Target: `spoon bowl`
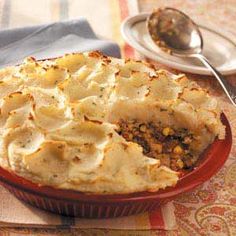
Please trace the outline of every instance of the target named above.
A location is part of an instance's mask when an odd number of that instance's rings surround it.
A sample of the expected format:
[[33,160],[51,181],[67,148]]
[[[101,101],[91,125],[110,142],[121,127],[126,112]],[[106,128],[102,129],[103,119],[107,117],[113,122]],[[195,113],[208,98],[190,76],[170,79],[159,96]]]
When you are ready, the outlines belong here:
[[149,17],[147,22],[147,26],[150,34],[154,42],[165,49],[166,46],[172,53],[177,54],[190,54],[201,53],[203,46],[203,41],[201,33],[198,27],[187,15],[183,13],[178,10],[171,8],[166,8],[162,9],[159,9],[153,12]]
[[203,39],[200,31],[196,23],[193,22],[187,15],[180,11],[176,9],[172,8],[159,8],[161,9],[154,10],[147,19],[147,25],[148,31],[151,37],[155,44],[165,51],[176,56],[183,57],[190,57],[199,59],[212,73],[216,78],[225,92],[232,104],[236,107],[236,87],[232,86],[210,63],[206,57],[202,55],[203,45]]

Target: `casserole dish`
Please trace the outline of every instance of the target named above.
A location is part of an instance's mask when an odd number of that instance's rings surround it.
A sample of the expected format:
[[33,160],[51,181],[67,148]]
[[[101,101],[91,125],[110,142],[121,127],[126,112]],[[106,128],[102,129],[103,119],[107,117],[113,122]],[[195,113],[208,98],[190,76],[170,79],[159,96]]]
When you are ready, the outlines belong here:
[[58,189],[51,187],[41,186],[0,167],[0,181],[2,185],[18,198],[36,207],[52,212],[69,216],[75,216],[87,218],[101,218],[118,217],[141,213],[147,211],[154,210],[161,205],[171,200],[181,194],[191,190],[208,180],[221,168],[227,159],[232,145],[232,136],[230,126],[226,117],[222,112],[221,119],[223,124],[226,128],[225,139],[223,140],[216,139],[204,152],[199,159],[199,161],[195,169],[188,173],[183,173],[180,179],[174,187],[168,187],[164,190],[160,190],[154,193],[148,192],[143,192],[128,194],[116,194],[110,195],[90,194],[82,193],[77,191],[62,189]]

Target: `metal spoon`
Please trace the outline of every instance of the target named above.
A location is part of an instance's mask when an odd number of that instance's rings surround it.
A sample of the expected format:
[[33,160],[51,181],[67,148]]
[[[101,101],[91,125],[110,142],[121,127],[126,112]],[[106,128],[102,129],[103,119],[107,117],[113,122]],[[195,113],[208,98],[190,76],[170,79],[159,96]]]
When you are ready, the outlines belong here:
[[178,10],[171,8],[162,8],[157,10],[156,10],[148,17],[147,22],[147,27],[150,35],[155,44],[156,44],[165,51],[177,56],[182,57],[187,57],[198,58],[212,73],[216,78],[234,106],[236,107],[236,87],[234,87],[224,79],[220,72],[218,72],[202,54],[203,44],[203,39],[198,27],[187,15]]

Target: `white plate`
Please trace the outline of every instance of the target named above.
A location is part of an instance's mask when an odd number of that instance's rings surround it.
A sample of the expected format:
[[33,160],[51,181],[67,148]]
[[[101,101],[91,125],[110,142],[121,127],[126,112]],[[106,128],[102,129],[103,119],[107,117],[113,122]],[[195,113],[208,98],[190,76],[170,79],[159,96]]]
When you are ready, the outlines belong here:
[[[147,13],[143,13],[138,15],[127,18],[122,24],[121,29],[122,35],[127,43],[129,44],[142,54],[149,58],[173,68],[183,71],[193,73],[199,74],[210,75],[211,73],[208,69],[201,64],[197,59],[183,58],[176,57],[168,54],[164,52],[154,44],[147,31],[146,26],[146,19],[149,14]],[[236,73],[236,42],[231,38],[233,38],[205,26],[199,25],[200,30],[203,36],[204,44],[203,53],[209,60],[222,74],[226,75]]]

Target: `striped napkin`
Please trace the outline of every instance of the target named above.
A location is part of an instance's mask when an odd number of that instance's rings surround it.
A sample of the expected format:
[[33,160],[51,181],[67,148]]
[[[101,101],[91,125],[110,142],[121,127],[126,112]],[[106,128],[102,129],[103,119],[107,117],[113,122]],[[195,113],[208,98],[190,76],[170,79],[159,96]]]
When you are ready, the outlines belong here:
[[0,31],[0,68],[9,65],[13,65],[21,62],[25,57],[32,56],[36,57],[38,59],[52,58],[61,56],[67,53],[90,51],[95,50],[99,50],[107,55],[115,57],[120,57],[120,51],[119,47],[116,43],[98,38],[90,26],[87,20],[83,18],[76,19],[42,25],[20,28],[8,29]]

